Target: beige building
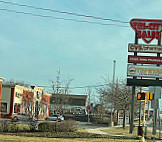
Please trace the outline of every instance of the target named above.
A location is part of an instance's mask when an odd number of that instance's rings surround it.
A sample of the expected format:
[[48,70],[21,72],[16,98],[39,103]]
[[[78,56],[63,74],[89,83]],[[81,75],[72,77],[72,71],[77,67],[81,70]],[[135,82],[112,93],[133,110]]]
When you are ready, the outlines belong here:
[[1,102],[2,106],[2,115],[5,119],[6,118],[12,119],[13,115],[13,114],[22,113],[27,114],[31,116],[35,117],[39,119],[43,119],[47,116],[49,116],[49,112],[50,98],[51,94],[45,93],[43,88],[38,87],[34,87],[33,89],[17,85],[15,86],[5,86],[5,84],[2,88],[2,98]]

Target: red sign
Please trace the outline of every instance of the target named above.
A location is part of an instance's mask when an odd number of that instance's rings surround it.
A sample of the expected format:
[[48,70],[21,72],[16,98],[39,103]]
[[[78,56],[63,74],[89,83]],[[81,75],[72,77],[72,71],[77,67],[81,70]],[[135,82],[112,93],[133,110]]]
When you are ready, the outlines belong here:
[[162,20],[153,20],[149,19],[151,20],[145,19],[132,19],[130,22],[131,27],[137,32],[137,36],[138,38],[142,38],[146,43],[150,43],[154,38],[158,39],[160,34],[162,31]]
[[162,64],[162,57],[157,57],[143,56],[136,56],[128,55],[128,63],[134,63],[149,64]]

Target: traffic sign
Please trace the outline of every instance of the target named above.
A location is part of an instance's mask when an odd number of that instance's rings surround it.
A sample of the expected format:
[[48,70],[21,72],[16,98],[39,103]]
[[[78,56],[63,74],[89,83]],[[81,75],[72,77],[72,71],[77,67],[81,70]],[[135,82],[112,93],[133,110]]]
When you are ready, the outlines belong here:
[[137,93],[137,100],[145,100],[145,93],[144,92],[141,92]]

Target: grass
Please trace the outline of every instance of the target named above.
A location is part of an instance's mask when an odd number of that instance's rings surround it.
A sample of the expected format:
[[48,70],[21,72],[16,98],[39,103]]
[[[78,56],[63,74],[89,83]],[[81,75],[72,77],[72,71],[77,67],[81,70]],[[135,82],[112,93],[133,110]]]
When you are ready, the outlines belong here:
[[58,138],[44,138],[34,137],[30,137],[14,136],[7,136],[6,138],[6,135],[0,135],[0,141],[3,142],[54,142],[52,141],[57,142],[139,142],[139,140],[124,140],[120,139],[122,140],[114,139],[97,139],[91,138],[93,139],[89,138],[91,139],[83,138],[70,139]]
[[[93,134],[87,133],[87,131],[85,129],[79,128],[76,132],[72,133],[55,133],[46,133],[36,132],[32,133],[28,132],[8,133],[1,133],[0,136],[0,142],[40,142],[54,142],[52,141],[59,142],[99,142],[139,142],[139,140],[129,139],[122,139],[122,137],[118,137],[118,139],[117,139],[114,137],[104,136],[106,135]],[[116,127],[117,128],[112,128],[104,129],[103,131],[108,133],[110,134],[123,135],[127,135],[131,137],[136,136],[137,136],[137,127],[135,127],[135,131],[134,134],[129,134],[129,127],[125,127],[127,128],[123,130],[122,128]],[[19,124],[16,126],[20,129],[18,130],[29,130],[29,129],[28,125]],[[152,135],[152,134],[149,130],[147,134],[147,135],[151,137]],[[152,142],[152,140],[147,140],[147,142]],[[158,132],[156,136],[158,139]],[[73,136],[74,134],[74,138]],[[83,139],[82,137],[83,135]],[[79,136],[81,137],[78,137]]]
[[[138,127],[135,127],[134,129],[134,133],[132,134],[129,133],[129,127],[126,127],[126,129],[124,129],[120,127],[116,127],[116,128],[107,129],[101,130],[110,134],[122,135],[133,136],[131,137],[135,137],[139,136],[137,135]],[[146,137],[151,138],[152,136],[152,131],[148,130],[147,129],[147,133]],[[159,132],[157,130],[155,138],[157,138],[158,140],[159,136]],[[161,132],[161,138],[162,136],[162,130]]]

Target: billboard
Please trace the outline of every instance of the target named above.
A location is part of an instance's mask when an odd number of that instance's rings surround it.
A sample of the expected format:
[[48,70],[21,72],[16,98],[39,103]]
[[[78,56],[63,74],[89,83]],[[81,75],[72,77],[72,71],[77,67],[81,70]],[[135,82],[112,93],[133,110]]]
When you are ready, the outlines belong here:
[[153,78],[151,77],[156,78],[162,78],[162,67],[156,66],[148,66],[138,65],[128,64],[127,69],[127,76],[131,76],[142,77],[146,77]]
[[142,38],[146,43],[150,43],[153,39],[158,39],[160,34],[161,34],[162,30],[162,20],[145,19],[132,19],[130,22],[131,27],[135,30],[136,33],[137,31],[137,36],[138,38]]
[[162,53],[162,46],[152,45],[137,44],[130,44],[132,43],[128,44],[128,52],[132,52],[147,53]]
[[162,64],[162,57],[147,56],[136,56],[128,55],[128,63],[133,63],[148,64]]

